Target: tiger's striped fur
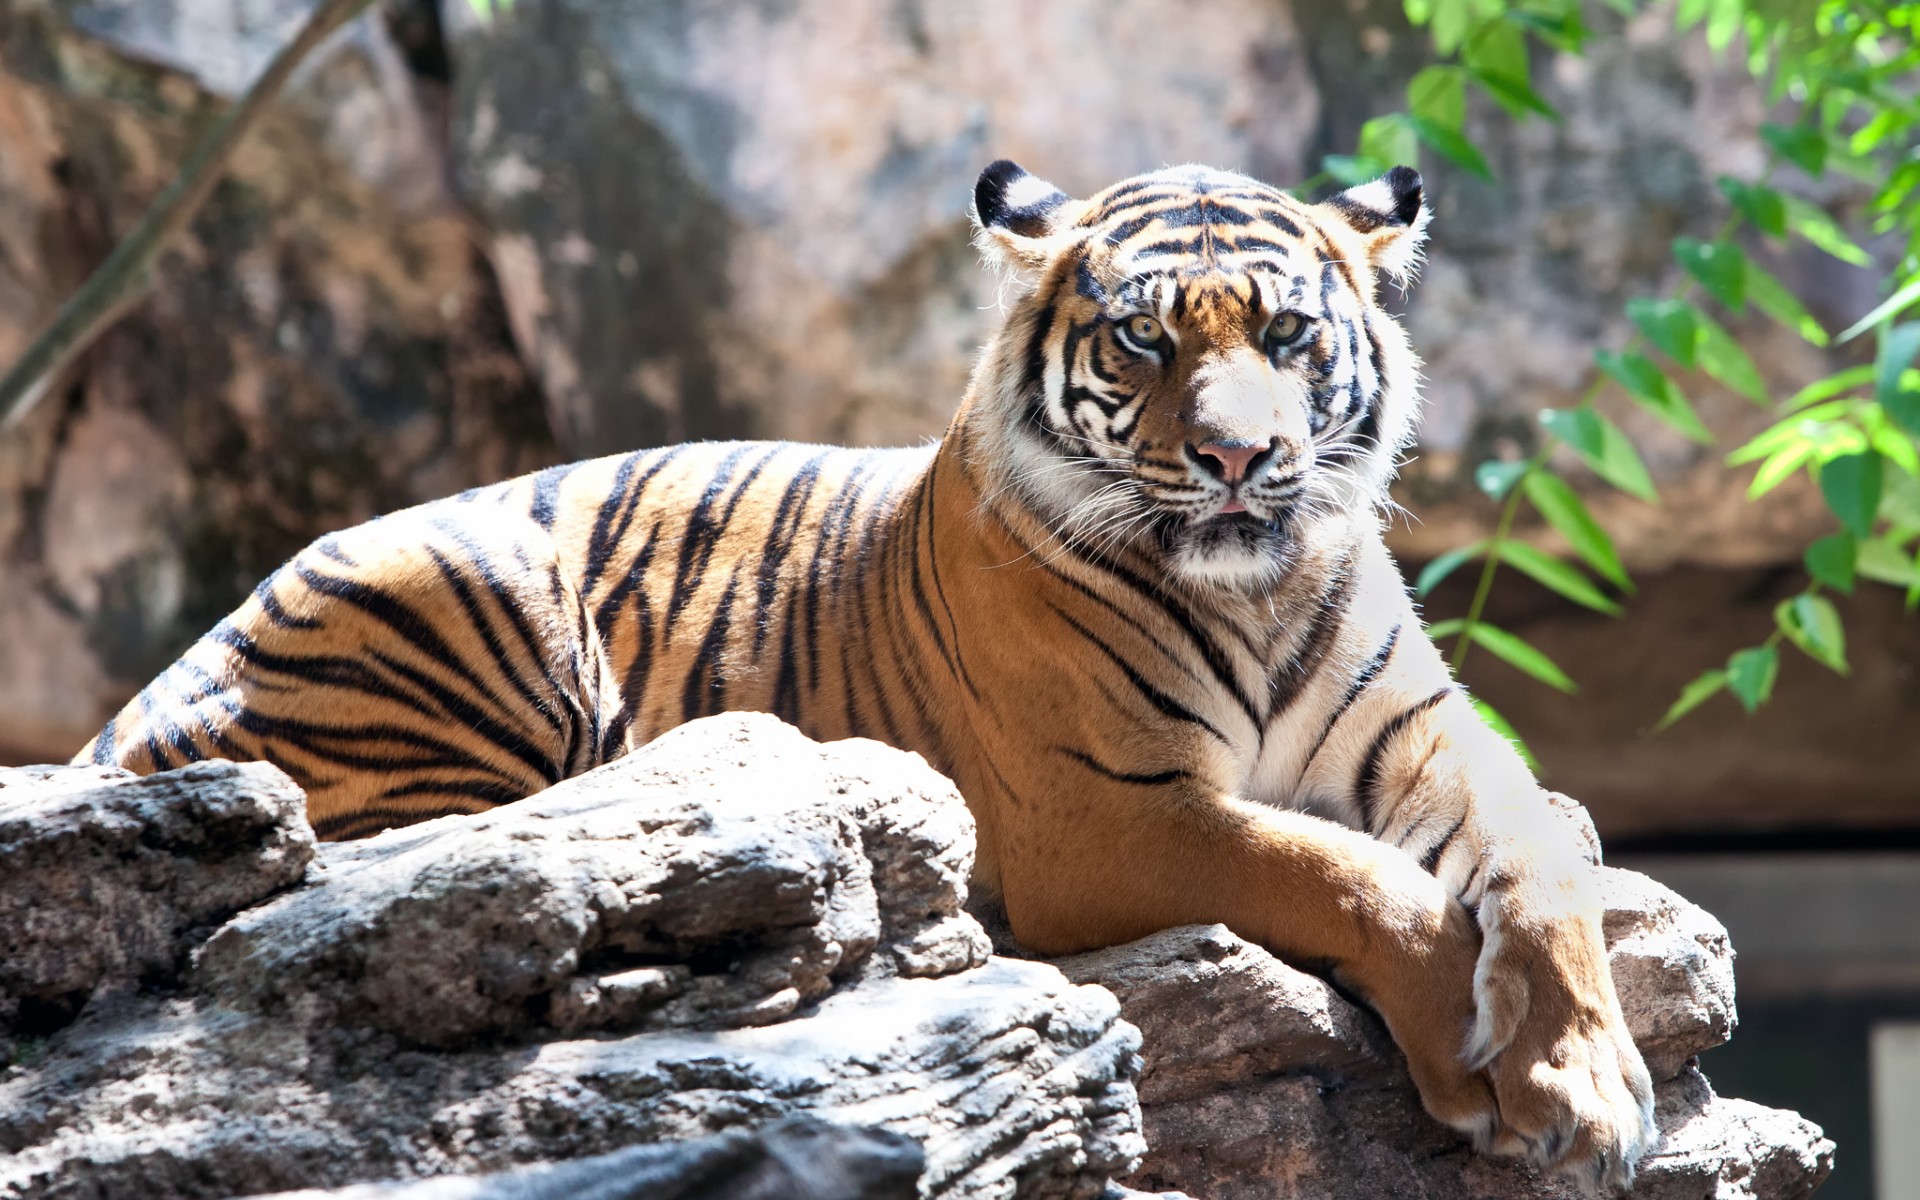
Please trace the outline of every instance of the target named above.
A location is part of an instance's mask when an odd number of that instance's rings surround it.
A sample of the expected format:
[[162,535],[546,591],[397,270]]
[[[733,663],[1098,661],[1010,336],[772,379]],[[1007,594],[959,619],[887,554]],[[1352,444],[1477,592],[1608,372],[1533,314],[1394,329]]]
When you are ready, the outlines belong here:
[[394,514],[313,544],[135,698],[78,757],[152,772],[210,756],[275,760],[307,788],[314,827],[331,838],[508,802],[613,758],[682,722],[724,709],[771,710],[821,740],[866,735],[921,753],[958,782],[979,824],[979,886],[999,892],[1020,939],[1048,953],[1110,944],[1181,923],[1219,921],[1285,955],[1327,966],[1376,1005],[1406,1053],[1428,1109],[1493,1151],[1523,1153],[1596,1186],[1626,1182],[1652,1135],[1650,1086],[1619,1009],[1579,848],[1511,747],[1481,724],[1427,638],[1380,536],[1388,479],[1417,422],[1416,362],[1401,327],[1377,303],[1380,280],[1410,273],[1427,218],[1417,175],[1403,169],[1315,206],[1238,175],[1188,166],[1134,178],[1078,202],[1007,162],[983,173],[974,197],[981,247],[1016,279],[1016,294],[939,446],[874,452],[766,442],[678,446],[566,466]]

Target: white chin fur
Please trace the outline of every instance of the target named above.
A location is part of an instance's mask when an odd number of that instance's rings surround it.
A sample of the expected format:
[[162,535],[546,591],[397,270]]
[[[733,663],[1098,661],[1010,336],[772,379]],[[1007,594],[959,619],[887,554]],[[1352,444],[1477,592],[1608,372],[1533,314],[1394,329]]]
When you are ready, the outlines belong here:
[[1278,556],[1269,551],[1237,545],[1218,545],[1203,546],[1184,540],[1174,548],[1170,558],[1170,567],[1177,576],[1193,582],[1225,587],[1248,587],[1274,582],[1284,571],[1285,565]]

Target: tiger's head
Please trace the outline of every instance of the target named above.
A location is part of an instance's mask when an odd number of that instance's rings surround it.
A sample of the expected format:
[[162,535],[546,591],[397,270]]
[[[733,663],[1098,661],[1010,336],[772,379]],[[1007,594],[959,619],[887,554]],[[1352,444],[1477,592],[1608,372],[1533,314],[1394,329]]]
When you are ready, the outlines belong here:
[[1131,178],[1080,201],[1004,159],[982,172],[973,196],[978,245],[1007,270],[1015,291],[1004,324],[976,368],[968,419],[983,420],[996,488],[1016,489],[1063,542],[1092,549],[1136,546],[1162,557],[1173,576],[1197,584],[1254,589],[1283,575],[1305,537],[1325,522],[1379,518],[1398,454],[1412,440],[1417,420],[1417,362],[1402,328],[1378,303],[1382,275],[1404,285],[1416,266],[1428,217],[1418,173],[1405,168],[1312,205],[1243,175],[1186,165]]

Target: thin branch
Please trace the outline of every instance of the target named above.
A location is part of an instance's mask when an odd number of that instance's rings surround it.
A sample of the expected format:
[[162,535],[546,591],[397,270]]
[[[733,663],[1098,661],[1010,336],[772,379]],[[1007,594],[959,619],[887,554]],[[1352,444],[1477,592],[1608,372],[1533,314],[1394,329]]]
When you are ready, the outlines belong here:
[[85,349],[143,295],[151,280],[151,267],[173,238],[186,227],[211,193],[232,153],[276,98],[291,74],[323,39],[368,7],[372,0],[321,0],[296,36],[277,55],[240,101],[207,132],[182,166],[176,177],[148,208],[140,220],[62,308],[0,382],[0,434],[13,429]]

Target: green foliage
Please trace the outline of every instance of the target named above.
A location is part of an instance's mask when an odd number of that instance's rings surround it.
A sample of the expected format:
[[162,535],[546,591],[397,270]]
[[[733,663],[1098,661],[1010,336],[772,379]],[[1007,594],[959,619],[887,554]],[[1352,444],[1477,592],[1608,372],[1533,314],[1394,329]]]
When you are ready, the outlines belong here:
[[[1824,497],[1838,528],[1805,548],[1806,588],[1777,607],[1772,631],[1687,685],[1655,728],[1664,728],[1724,691],[1751,713],[1773,694],[1782,641],[1842,675],[1848,670],[1842,613],[1825,593],[1851,596],[1862,581],[1904,589],[1908,608],[1920,607],[1920,199],[1920,109],[1911,82],[1920,75],[1920,0],[1679,0],[1670,13],[1678,34],[1697,30],[1715,52],[1737,55],[1766,89],[1774,122],[1756,130],[1769,155],[1758,176],[1716,181],[1727,208],[1712,237],[1678,236],[1671,246],[1677,284],[1666,296],[1634,296],[1624,307],[1634,335],[1623,345],[1595,347],[1593,377],[1579,404],[1540,412],[1544,439],[1529,459],[1479,463],[1473,480],[1499,509],[1493,533],[1428,563],[1415,585],[1422,596],[1468,563],[1478,563],[1479,582],[1467,614],[1430,627],[1457,667],[1476,646],[1549,686],[1572,692],[1575,682],[1535,647],[1482,619],[1499,568],[1510,567],[1569,601],[1617,616],[1634,585],[1610,537],[1562,472],[1578,463],[1610,486],[1648,504],[1660,501],[1640,453],[1600,404],[1632,403],[1697,443],[1714,441],[1691,399],[1709,381],[1776,412],[1776,423],[1724,456],[1729,472],[1753,471],[1747,494],[1756,501],[1803,473]],[[1349,183],[1428,153],[1486,179],[1495,172],[1467,129],[1476,94],[1518,119],[1559,118],[1532,86],[1532,65],[1546,53],[1582,54],[1593,37],[1578,0],[1403,0],[1408,20],[1430,33],[1435,60],[1409,83],[1404,111],[1379,115],[1364,126],[1356,155],[1329,157],[1327,175]],[[1780,400],[1723,322],[1756,314],[1818,348],[1836,344],[1788,287],[1757,263],[1748,248],[1767,240],[1785,248],[1804,243],[1854,268],[1879,272],[1883,299],[1838,336],[1838,345],[1872,334],[1874,363],[1840,369]],[[1804,180],[1840,174],[1872,191],[1865,203],[1837,213],[1809,199]],[[1524,506],[1565,542],[1567,558],[1547,553],[1514,534]],[[1476,701],[1490,726],[1518,740],[1507,720]],[[1639,0],[1606,0],[1624,16],[1638,16]],[[1882,246],[1877,262],[1860,243]]]

